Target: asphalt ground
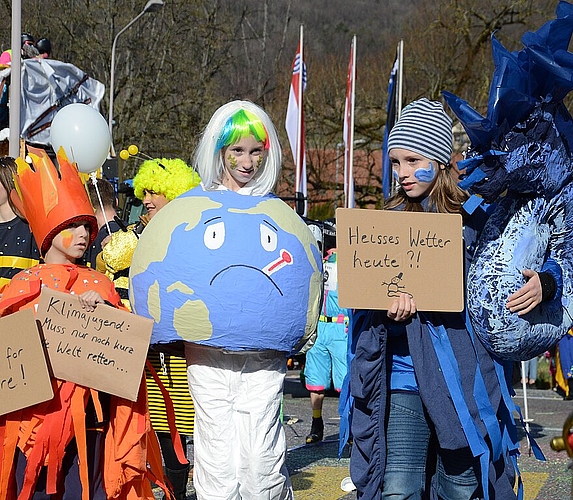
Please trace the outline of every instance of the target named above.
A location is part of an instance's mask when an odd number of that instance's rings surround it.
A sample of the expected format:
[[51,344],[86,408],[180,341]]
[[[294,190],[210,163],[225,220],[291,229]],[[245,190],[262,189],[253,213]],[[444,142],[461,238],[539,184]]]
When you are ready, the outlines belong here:
[[[310,429],[312,414],[308,393],[301,383],[298,370],[288,370],[285,383],[283,413],[288,449],[287,462],[296,500],[345,500],[356,499],[356,492],[347,493],[341,489],[341,481],[349,475],[349,451],[347,446],[341,458],[338,458],[338,398],[334,392],[326,395],[323,410],[323,417],[325,424],[324,441],[308,446],[304,440]],[[530,432],[546,457],[546,461],[539,461],[532,455],[525,432],[519,426],[520,451],[519,466],[524,486],[524,500],[572,500],[572,473],[570,469],[571,460],[565,452],[556,452],[550,448],[551,439],[562,435],[566,419],[573,410],[573,401],[564,401],[560,395],[551,390],[527,389],[527,406],[524,400],[522,389],[517,386],[515,400],[523,415],[527,413]],[[188,490],[188,500],[196,500],[191,481]],[[192,460],[192,445],[188,449],[188,455]],[[162,498],[158,491],[155,498]]]

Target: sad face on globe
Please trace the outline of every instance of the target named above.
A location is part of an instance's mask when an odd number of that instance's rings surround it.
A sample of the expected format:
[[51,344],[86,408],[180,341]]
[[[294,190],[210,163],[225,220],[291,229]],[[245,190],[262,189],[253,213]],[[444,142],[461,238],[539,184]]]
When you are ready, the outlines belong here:
[[290,352],[314,330],[319,311],[322,279],[321,257],[316,241],[306,225],[290,207],[274,196],[247,196],[228,191],[204,191],[199,187],[172,201],[153,218],[142,235],[133,258],[130,273],[130,294],[135,313],[154,319],[153,343],[163,343],[181,340],[232,350],[250,350],[273,349]]

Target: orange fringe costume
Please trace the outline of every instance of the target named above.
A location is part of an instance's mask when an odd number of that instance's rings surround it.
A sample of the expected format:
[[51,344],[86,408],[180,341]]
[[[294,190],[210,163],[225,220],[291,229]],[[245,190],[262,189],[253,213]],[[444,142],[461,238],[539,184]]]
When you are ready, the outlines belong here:
[[[54,499],[65,499],[63,461],[66,454],[78,457],[82,500],[90,500],[90,476],[88,466],[87,435],[91,432],[102,432],[104,437],[103,458],[99,464],[88,464],[101,471],[105,493],[107,499],[154,499],[150,480],[165,490],[168,498],[173,498],[165,488],[159,445],[150,423],[144,377],[136,403],[112,395],[106,412],[102,407],[99,392],[67,381],[53,379],[54,398],[50,400],[0,417],[0,499],[5,500],[27,500],[33,498],[40,472],[46,470],[46,494],[54,495]],[[29,223],[43,255],[50,246],[52,238],[73,220],[86,220],[91,223],[92,209],[76,169],[59,152],[60,175],[43,151],[31,149],[35,172],[19,158],[17,183],[18,196],[12,195],[22,209],[27,208]],[[39,264],[16,275],[4,290],[0,302],[0,317],[25,308],[34,308],[38,302],[42,286],[78,295],[89,290],[98,292],[111,305],[124,309],[120,298],[111,281],[102,274],[86,267],[69,264]],[[27,462],[21,490],[18,495],[15,480],[17,449],[25,455]],[[86,428],[86,409],[91,401],[99,423],[107,421],[95,430]],[[30,196],[44,207],[30,210]],[[67,214],[62,206],[68,202],[72,205]],[[75,439],[77,451],[73,448],[66,450]],[[84,194],[79,194],[75,178]],[[46,210],[46,200],[50,205],[54,210]],[[83,206],[83,195],[90,209]],[[48,185],[57,191],[49,193]],[[63,179],[68,183],[62,188]]]

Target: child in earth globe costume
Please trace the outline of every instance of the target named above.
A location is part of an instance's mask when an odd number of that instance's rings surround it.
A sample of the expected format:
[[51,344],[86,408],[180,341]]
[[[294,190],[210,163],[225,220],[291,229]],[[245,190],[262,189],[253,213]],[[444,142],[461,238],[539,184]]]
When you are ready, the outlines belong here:
[[[294,497],[286,465],[286,440],[280,417],[283,384],[286,372],[286,357],[284,352],[268,350],[235,352],[186,342],[189,386],[196,405],[195,460],[194,480],[198,499],[227,498],[254,498],[287,499]],[[194,163],[201,177],[203,190],[231,190],[244,195],[265,196],[272,190],[277,180],[281,164],[281,150],[275,128],[265,111],[248,101],[233,101],[222,106],[215,112],[205,130],[195,154]],[[207,436],[221,436],[218,440]]]
[[203,184],[184,193],[161,210],[147,226],[135,251],[130,268],[130,300],[136,312],[154,320],[151,344],[167,344],[184,341],[189,385],[196,409],[194,436],[194,484],[198,499],[292,498],[292,489],[285,464],[286,442],[280,414],[287,356],[297,351],[315,330],[319,314],[322,283],[322,262],[318,244],[307,226],[291,207],[271,193],[279,172],[281,152],[274,126],[264,111],[249,101],[233,101],[216,111],[206,128],[195,155],[194,162]]

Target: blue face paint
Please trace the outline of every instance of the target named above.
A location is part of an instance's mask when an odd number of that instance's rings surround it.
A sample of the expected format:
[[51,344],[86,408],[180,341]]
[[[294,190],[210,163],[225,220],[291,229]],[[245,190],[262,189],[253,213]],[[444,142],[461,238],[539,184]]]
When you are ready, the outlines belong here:
[[431,183],[435,179],[436,175],[436,170],[435,170],[433,162],[429,162],[428,168],[423,168],[417,169],[414,173],[414,175],[418,181],[427,183]]
[[392,173],[394,178],[398,183],[399,179],[399,176],[397,171],[396,170],[392,170]]

